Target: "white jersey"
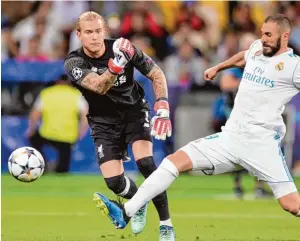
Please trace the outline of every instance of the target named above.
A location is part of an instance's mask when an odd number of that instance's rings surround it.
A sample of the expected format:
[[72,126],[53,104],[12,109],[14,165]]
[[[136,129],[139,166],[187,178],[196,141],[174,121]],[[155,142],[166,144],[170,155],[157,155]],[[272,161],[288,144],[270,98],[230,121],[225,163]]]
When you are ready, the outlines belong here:
[[290,49],[286,52],[276,56],[270,57],[265,57],[262,53],[262,45],[261,40],[256,40],[245,53],[246,67],[245,65],[243,76],[236,96],[233,109],[229,119],[226,124],[224,130],[232,131],[250,125],[258,125],[263,127],[266,129],[278,132],[283,139],[286,129],[281,115],[284,110],[285,104],[289,102],[300,90],[300,57],[294,54],[292,49]]

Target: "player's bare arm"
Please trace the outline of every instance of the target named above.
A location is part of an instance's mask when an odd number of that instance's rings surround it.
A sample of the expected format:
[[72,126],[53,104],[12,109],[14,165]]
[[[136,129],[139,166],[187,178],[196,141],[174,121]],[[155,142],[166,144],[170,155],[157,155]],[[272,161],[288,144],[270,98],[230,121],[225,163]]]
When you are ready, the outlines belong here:
[[156,111],[156,115],[151,119],[151,135],[156,139],[161,140],[165,140],[166,138],[171,136],[172,132],[172,128],[170,120],[170,113],[168,101],[168,94],[166,78],[163,72],[155,63],[152,59],[139,49],[135,48],[135,53],[132,60],[134,67],[138,69],[142,74],[152,80],[154,92],[155,92],[156,102],[154,106],[154,110]]
[[156,102],[154,106],[154,110],[156,111],[156,115],[152,118],[151,123],[152,123],[151,134],[154,137],[159,140],[164,140],[172,135],[172,128],[170,120],[170,114],[169,105],[167,100],[168,96],[167,85],[166,78],[162,70],[155,64],[150,71],[146,76],[152,80],[155,94],[156,98]]
[[135,53],[132,59],[132,62],[135,68],[136,68],[145,76],[149,78],[153,82],[153,86],[156,98],[157,99],[161,98],[165,98],[165,100],[168,96],[167,85],[166,78],[163,72],[155,63],[149,56],[142,51],[134,47],[135,51]]
[[39,121],[41,117],[41,111],[40,111],[36,109],[34,107],[30,113],[29,118],[29,126],[26,132],[26,136],[29,137],[33,136],[38,126]]
[[234,67],[244,67],[246,63],[244,56],[246,51],[241,51],[233,56],[227,60],[221,63],[216,66],[219,72],[226,69]]
[[118,75],[123,69],[127,63],[132,57],[134,52],[132,46],[128,40],[121,38],[116,40],[113,46],[114,55],[119,57],[112,59],[111,58],[108,64],[109,69],[104,72],[103,74],[99,75],[95,73],[91,73],[86,76],[81,82],[81,86],[85,88],[93,91],[101,95],[105,95],[113,85]]
[[90,73],[82,80],[81,85],[83,87],[90,90],[102,95],[106,94],[108,91],[113,85],[117,77],[118,76],[113,74],[108,70],[101,75],[99,75],[95,73]]
[[208,81],[213,80],[220,71],[230,68],[235,67],[244,67],[246,63],[245,58],[244,60],[245,51],[241,51],[233,56],[227,60],[211,68],[207,69],[204,73],[204,79]]
[[148,78],[152,80],[153,84],[154,91],[155,93],[156,99],[163,98],[168,98],[167,85],[166,77],[165,76],[162,70],[156,65],[152,68],[152,69],[147,75]]

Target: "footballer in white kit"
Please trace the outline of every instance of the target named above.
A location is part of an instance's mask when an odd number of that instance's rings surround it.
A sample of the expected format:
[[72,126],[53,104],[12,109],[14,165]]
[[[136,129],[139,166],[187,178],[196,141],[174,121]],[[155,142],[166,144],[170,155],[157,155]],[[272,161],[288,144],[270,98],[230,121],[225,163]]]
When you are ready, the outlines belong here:
[[165,158],[157,170],[150,175],[140,187],[137,193],[127,202],[123,206],[112,203],[107,199],[103,198],[103,203],[109,216],[119,224],[121,228],[125,227],[130,217],[146,203],[158,194],[166,190],[179,175],[179,173],[191,170],[201,170],[205,174],[210,175],[233,171],[239,168],[245,168],[259,179],[267,182],[283,209],[300,218],[300,196],[286,165],[285,158],[280,147],[280,143],[285,133],[285,125],[281,115],[284,111],[284,107],[300,90],[300,57],[294,54],[292,49],[288,48],[288,44],[291,28],[289,19],[282,15],[266,17],[261,29],[262,34],[261,39],[254,41],[247,51],[242,51],[225,61],[205,71],[203,76],[207,80],[212,80],[221,71],[228,68],[245,66],[243,75],[230,117],[221,132],[191,142],[174,153]]
[[[180,149],[188,154],[193,163],[193,169],[199,169],[208,174],[216,174],[233,171],[241,166],[246,169],[260,180],[267,181],[272,189],[276,197],[279,198],[291,192],[296,192],[297,190],[287,167],[280,143],[285,134],[285,126],[282,116],[285,104],[289,102],[299,91],[300,87],[300,57],[294,54],[292,48],[278,55],[270,57],[264,55],[262,40],[260,39],[254,42],[244,54],[244,58],[246,63],[243,75],[234,104],[234,108],[226,125],[222,128],[222,132],[192,142]],[[287,182],[287,185],[283,184],[281,188],[274,188],[272,183],[281,183]],[[211,162],[212,166],[203,160],[203,155]],[[207,169],[205,169],[204,163],[208,164]]]

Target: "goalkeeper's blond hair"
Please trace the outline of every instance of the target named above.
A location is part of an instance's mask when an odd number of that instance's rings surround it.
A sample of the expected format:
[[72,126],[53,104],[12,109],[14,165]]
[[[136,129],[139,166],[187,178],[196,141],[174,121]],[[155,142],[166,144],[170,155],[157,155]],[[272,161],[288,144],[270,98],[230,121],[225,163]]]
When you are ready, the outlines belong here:
[[80,22],[81,23],[83,21],[91,21],[96,19],[100,19],[103,24],[105,32],[107,32],[106,23],[103,17],[97,13],[93,11],[87,11],[83,13],[78,17],[78,19],[76,25],[76,29],[79,33],[81,30]]

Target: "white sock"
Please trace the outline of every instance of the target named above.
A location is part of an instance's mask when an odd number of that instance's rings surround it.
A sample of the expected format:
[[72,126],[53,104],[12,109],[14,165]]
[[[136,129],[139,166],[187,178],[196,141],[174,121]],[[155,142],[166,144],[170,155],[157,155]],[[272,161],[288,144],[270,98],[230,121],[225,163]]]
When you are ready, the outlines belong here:
[[297,218],[298,217],[300,217],[300,209],[297,215],[296,213]]
[[169,219],[162,221],[160,221],[160,226],[163,225],[164,225],[168,226],[173,227],[170,217]]
[[175,165],[169,160],[165,158],[156,171],[153,172],[143,183],[139,188],[137,192],[129,201],[124,204],[125,211],[128,216],[131,217],[144,205],[155,197],[163,192],[172,184],[174,180],[178,177],[179,173]]

